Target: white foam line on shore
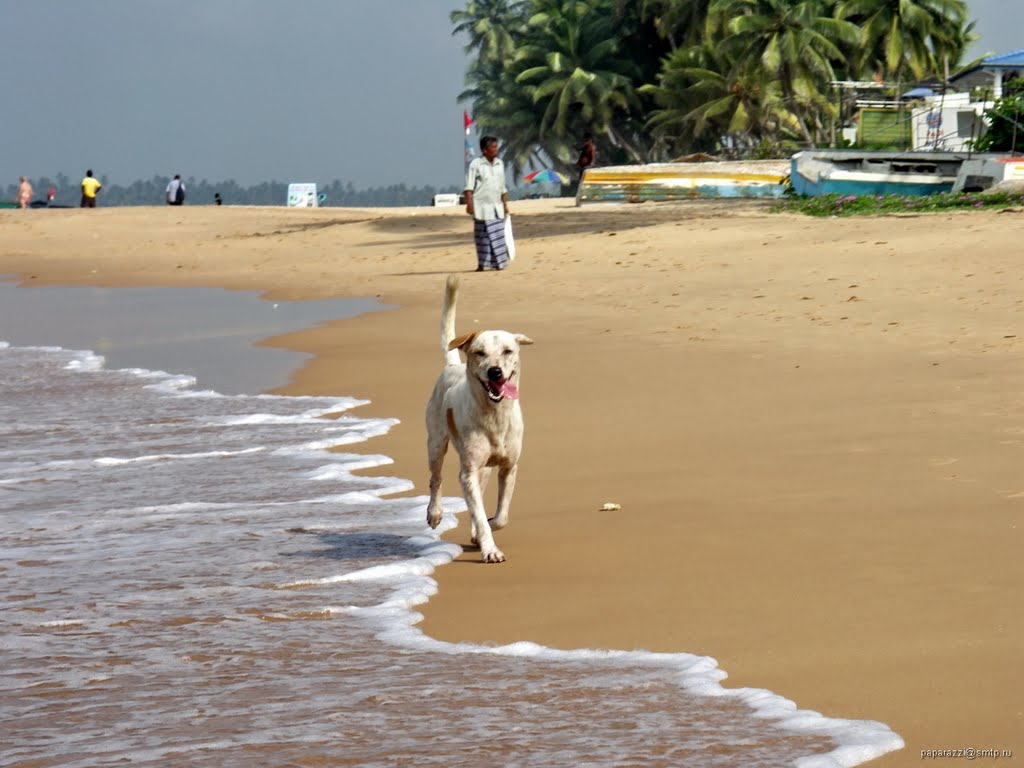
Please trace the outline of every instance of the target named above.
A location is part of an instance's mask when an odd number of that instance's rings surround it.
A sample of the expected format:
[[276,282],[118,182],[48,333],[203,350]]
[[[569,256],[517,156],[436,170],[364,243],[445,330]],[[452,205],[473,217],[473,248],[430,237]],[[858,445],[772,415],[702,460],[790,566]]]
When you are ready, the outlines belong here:
[[[428,636],[415,626],[423,618],[413,607],[425,603],[438,591],[436,581],[430,577],[436,567],[452,562],[462,551],[462,547],[440,540],[440,533],[458,524],[450,510],[466,511],[462,499],[446,499],[446,514],[438,530],[406,541],[422,547],[420,556],[410,561],[369,568],[317,581],[297,583],[293,586],[320,583],[397,580],[395,597],[373,606],[347,606],[324,608],[329,611],[357,616],[382,626],[377,638],[392,645],[414,650],[452,654],[484,654],[551,661],[586,662],[625,666],[656,666],[676,675],[681,688],[691,695],[734,698],[749,707],[755,716],[774,721],[779,728],[793,732],[829,737],[840,745],[827,754],[807,756],[796,761],[797,768],[852,768],[905,746],[903,739],[882,722],[828,717],[816,711],[798,709],[796,703],[766,689],[724,687],[721,682],[729,677],[714,658],[681,652],[677,653],[591,649],[557,650],[527,640],[496,647],[441,641]],[[417,507],[425,517],[426,497],[419,497]]]
[[[437,583],[431,576],[436,568],[454,561],[463,548],[440,539],[442,533],[458,524],[453,512],[465,512],[465,504],[461,498],[445,499],[446,511],[439,529],[407,538],[406,543],[419,548],[418,557],[319,579],[296,581],[280,586],[288,588],[357,581],[395,582],[393,596],[377,605],[329,607],[322,610],[356,616],[379,626],[376,637],[383,642],[411,650],[452,654],[481,654],[551,661],[585,662],[625,667],[637,665],[660,668],[675,676],[681,689],[694,696],[730,697],[748,706],[756,716],[774,721],[777,727],[794,732],[829,737],[840,745],[827,754],[809,756],[796,761],[797,768],[850,768],[905,746],[903,740],[885,724],[874,721],[831,718],[814,711],[798,709],[795,703],[768,690],[749,688],[728,689],[721,685],[727,674],[713,657],[692,654],[592,649],[557,650],[527,640],[496,647],[462,643],[451,643],[430,638],[416,626],[423,618],[414,608],[425,603],[438,591]],[[387,433],[397,419],[365,419],[349,440],[323,439],[273,451],[278,455],[325,453],[332,447]],[[372,499],[413,489],[414,483],[400,478],[381,478],[384,487],[307,500],[302,503],[335,503]],[[130,373],[161,380],[152,386],[175,396],[197,396],[188,390],[190,378],[134,369]],[[79,356],[66,367],[93,371],[103,366],[103,358],[89,352],[72,352]],[[151,512],[168,512],[225,506],[232,503],[191,504],[187,503],[139,508]],[[428,497],[410,498],[408,512],[424,520]],[[82,626],[81,620],[45,622],[42,626],[54,628]],[[277,502],[258,506],[279,506],[295,502]],[[336,399],[316,398],[320,402]]]

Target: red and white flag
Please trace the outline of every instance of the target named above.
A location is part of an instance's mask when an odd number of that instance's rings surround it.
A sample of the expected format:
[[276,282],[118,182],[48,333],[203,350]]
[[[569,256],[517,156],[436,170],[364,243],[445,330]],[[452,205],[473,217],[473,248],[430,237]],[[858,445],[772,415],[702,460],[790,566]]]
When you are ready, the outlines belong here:
[[464,110],[465,149],[464,152],[464,161],[467,166],[474,155],[475,154],[472,141],[470,137],[471,129],[473,121],[467,110]]

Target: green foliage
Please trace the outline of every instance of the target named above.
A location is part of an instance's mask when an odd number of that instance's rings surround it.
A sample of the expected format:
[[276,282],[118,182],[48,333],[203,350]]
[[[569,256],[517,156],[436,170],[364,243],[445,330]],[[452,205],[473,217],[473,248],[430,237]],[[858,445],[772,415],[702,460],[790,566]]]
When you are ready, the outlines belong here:
[[985,116],[991,122],[986,134],[975,141],[974,148],[979,151],[992,152],[1006,151],[1014,152],[1024,148],[1024,79],[1019,78],[1008,81],[1005,86],[1007,95],[997,100],[992,107],[985,112]]
[[831,4],[814,0],[715,0],[708,13],[721,19],[727,33],[722,43],[736,64],[734,70],[761,73],[778,81],[785,107],[793,117],[806,144],[815,145],[824,141],[826,129],[835,118],[835,106],[829,98],[829,83],[837,78],[834,65],[846,59],[842,46],[854,46],[862,37],[857,24],[833,17]]
[[836,9],[837,17],[852,21],[863,30],[863,45],[853,51],[860,70],[884,73],[887,80],[898,81],[923,80],[930,76],[942,75],[947,59],[952,66],[961,59],[967,47],[974,41],[973,24],[967,24],[968,10],[964,0],[840,0]]
[[907,196],[894,194],[888,195],[826,195],[811,197],[790,197],[779,202],[772,208],[773,212],[799,213],[819,217],[829,217],[910,213],[938,213],[956,210],[997,210],[1024,206],[1024,195],[999,193],[942,193],[931,195]]
[[[588,131],[598,137],[600,162],[642,161],[652,148],[652,139],[643,128],[647,110],[637,88],[655,77],[667,47],[632,5],[618,0],[531,0],[511,2],[477,0],[451,15],[457,33],[470,33],[469,49],[477,55],[467,74],[462,100],[469,101],[479,132],[501,137],[504,157],[517,176],[531,167],[553,165],[563,172],[571,173],[581,135]],[[490,41],[500,36],[501,46]]]
[[838,110],[830,82],[836,79],[907,81],[912,78],[944,78],[945,70],[956,70],[964,52],[975,39],[964,0],[488,0],[472,0],[451,15],[456,34],[468,36],[467,51],[472,55],[462,99],[469,102],[480,131],[501,137],[506,160],[517,174],[532,166],[553,165],[569,173],[581,132],[590,131],[598,138],[600,164],[659,161],[698,150],[744,157],[780,154],[796,147],[834,144]]

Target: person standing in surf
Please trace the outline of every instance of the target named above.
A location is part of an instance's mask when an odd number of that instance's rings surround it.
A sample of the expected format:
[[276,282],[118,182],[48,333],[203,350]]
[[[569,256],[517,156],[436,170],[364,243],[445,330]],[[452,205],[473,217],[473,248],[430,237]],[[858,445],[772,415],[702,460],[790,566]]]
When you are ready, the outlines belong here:
[[18,203],[21,209],[27,209],[30,205],[33,194],[33,188],[31,184],[25,176],[19,176],[19,186],[17,196]]
[[490,135],[480,138],[480,145],[483,156],[476,158],[469,164],[465,187],[466,212],[474,217],[474,236],[478,262],[477,271],[484,271],[489,269],[502,270],[508,266],[509,256],[505,238],[504,218],[509,214],[504,164],[497,156],[499,147],[498,139]]

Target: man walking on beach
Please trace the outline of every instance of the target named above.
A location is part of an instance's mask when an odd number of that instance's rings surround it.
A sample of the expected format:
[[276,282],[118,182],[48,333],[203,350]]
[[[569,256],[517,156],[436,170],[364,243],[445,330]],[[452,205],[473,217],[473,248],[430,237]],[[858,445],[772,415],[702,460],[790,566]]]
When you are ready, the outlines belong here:
[[166,188],[166,201],[168,205],[172,205],[179,206],[183,204],[185,199],[185,186],[179,174],[176,174]]
[[477,272],[489,269],[503,270],[508,266],[509,256],[505,238],[504,218],[509,214],[504,165],[497,156],[499,147],[497,137],[485,136],[480,139],[480,145],[483,156],[474,159],[468,166],[465,188],[466,211],[474,217],[474,236],[478,261]]
[[93,173],[90,168],[86,173],[81,185],[82,190],[81,203],[80,207],[85,208],[96,208],[96,196],[102,185],[98,180],[93,177]]

